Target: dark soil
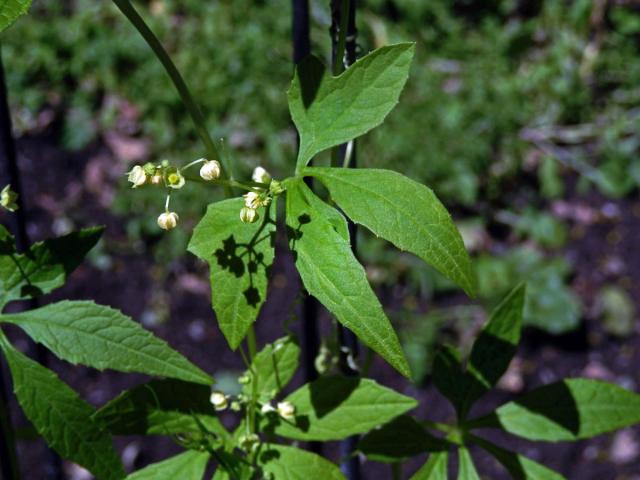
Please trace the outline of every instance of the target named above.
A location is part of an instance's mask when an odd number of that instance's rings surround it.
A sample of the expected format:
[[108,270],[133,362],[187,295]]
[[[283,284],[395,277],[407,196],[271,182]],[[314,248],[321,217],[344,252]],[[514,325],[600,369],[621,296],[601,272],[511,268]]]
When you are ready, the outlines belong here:
[[[110,251],[112,262],[110,268],[101,270],[86,264],[77,269],[68,285],[44,299],[43,303],[64,298],[88,299],[117,308],[136,319],[143,319],[154,302],[167,300],[170,310],[169,321],[144,324],[204,369],[212,373],[240,371],[243,367],[240,357],[229,350],[217,327],[209,304],[206,269],[192,259],[170,267],[171,272],[162,285],[152,274],[153,258],[129,248],[123,220],[109,213],[105,195],[124,171],[104,145],[96,144],[77,154],[57,149],[55,136],[47,133],[33,138],[23,138],[18,142],[19,164],[23,175],[29,234],[34,241],[53,235],[60,227],[54,219],[62,214],[78,226],[107,225],[105,246],[118,245],[118,255]],[[614,202],[590,193],[586,198],[576,195],[567,201],[598,212],[613,205],[619,214],[586,224],[574,223],[572,242],[564,254],[576,265],[572,285],[585,304],[584,323],[578,331],[562,337],[553,337],[532,331],[525,332],[523,344],[509,374],[519,381],[510,391],[495,391],[482,401],[476,413],[483,413],[514,396],[514,390],[528,389],[569,376],[586,376],[615,382],[636,391],[640,383],[639,328],[627,338],[613,338],[605,333],[592,311],[595,292],[605,283],[617,283],[626,288],[640,308],[640,252],[635,249],[635,238],[640,232],[638,217],[640,202],[637,196]],[[640,479],[640,428],[573,444],[534,444],[489,432],[487,436],[501,444],[525,454],[576,480]],[[289,256],[280,244],[269,297],[256,326],[260,344],[277,338],[285,324],[298,334],[300,323],[294,319],[300,307],[299,282]],[[121,392],[143,381],[143,377],[72,367],[49,356],[49,366],[93,405],[100,405]],[[377,358],[370,372],[378,381],[420,400],[416,417],[439,421],[451,420],[453,411],[431,385],[416,387],[403,380]],[[168,456],[179,449],[169,438],[117,438],[116,443],[128,469],[135,469]],[[42,440],[20,441],[19,455],[24,479],[46,479],[47,452]],[[490,457],[473,450],[484,478],[499,479],[509,478]],[[392,478],[389,466],[364,462],[364,479]],[[18,348],[33,353],[33,345],[16,329],[6,328]],[[103,173],[104,190],[93,188],[87,173],[88,165]],[[69,479],[91,478],[79,469],[65,462],[64,467]],[[15,426],[24,427],[28,424],[13,401],[12,414]],[[404,474],[415,471],[425,459],[421,458],[406,464]],[[114,172],[96,167],[96,158],[112,163]],[[336,460],[337,447],[329,444],[325,450]],[[289,389],[299,386],[303,378],[299,374]],[[329,319],[323,314],[322,329],[328,329]]]

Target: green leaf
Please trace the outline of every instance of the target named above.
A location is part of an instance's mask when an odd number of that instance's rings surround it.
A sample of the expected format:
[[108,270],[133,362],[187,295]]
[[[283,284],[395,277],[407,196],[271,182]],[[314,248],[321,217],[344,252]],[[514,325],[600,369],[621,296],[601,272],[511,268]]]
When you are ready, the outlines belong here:
[[376,235],[393,243],[397,248],[413,253],[459,285],[471,296],[475,295],[475,279],[470,260],[461,236],[450,215],[432,191],[427,187],[393,171],[374,169],[355,169],[306,167],[302,173],[319,179],[329,190],[332,198],[353,221],[366,227]]
[[432,453],[429,457],[427,462],[411,477],[411,480],[447,480],[448,478],[447,474],[448,466],[448,451],[442,451],[440,452]]
[[[252,370],[256,373],[257,385],[256,391],[259,396],[263,395],[267,395],[271,398],[283,389],[289,382],[297,370],[299,363],[300,349],[294,338],[290,337],[284,337],[271,344],[266,345],[256,356],[252,363]],[[243,392],[249,396],[252,392],[252,385],[249,383],[243,387]]]
[[88,301],[63,301],[23,313],[0,316],[0,322],[12,323],[18,325],[35,341],[44,345],[60,358],[74,364],[81,364],[101,370],[106,368],[124,372],[136,372],[184,380],[209,385],[213,383],[213,379],[173,349],[166,343],[117,310]]
[[519,399],[508,403],[498,408],[494,413],[468,423],[473,428],[501,428],[511,433],[531,440],[546,441],[568,441],[588,438],[621,428],[640,423],[640,396],[616,385],[600,381],[587,379],[565,379],[558,382],[538,388]]
[[150,381],[122,393],[98,410],[95,416],[111,433],[121,435],[170,435],[184,433],[202,433],[203,428],[219,436],[224,440],[228,437],[228,433],[219,422],[209,401],[210,388],[202,385],[170,379]]
[[212,294],[212,304],[220,328],[232,349],[236,349],[247,334],[249,328],[255,321],[266,297],[268,277],[274,257],[274,242],[276,226],[269,216],[269,208],[261,210],[261,219],[253,224],[243,224],[239,218],[239,212],[244,205],[242,197],[210,204],[205,215],[196,227],[187,250],[209,263]]
[[320,60],[312,56],[306,58],[297,67],[293,81],[288,93],[289,107],[292,118],[300,134],[300,147],[297,162],[297,170],[306,165],[314,155],[330,147],[341,144],[364,134],[382,123],[387,115],[395,106],[407,80],[416,45],[412,43],[403,43],[379,48],[359,60],[338,77],[333,77]]
[[505,468],[510,474],[514,480],[565,480],[564,476],[524,456],[502,448],[494,444],[474,435],[470,435],[469,438],[497,459]]
[[467,364],[468,380],[465,394],[461,403],[461,416],[465,416],[473,403],[493,387],[507,370],[520,342],[526,288],[523,284],[513,290],[493,312],[488,322],[483,329],[474,344]]
[[[9,253],[5,251],[0,252],[0,309],[10,301],[29,298],[46,294],[63,285],[70,274],[82,261],[87,253],[94,247],[105,229],[101,227],[94,227],[74,232],[64,236],[39,242],[32,245],[28,252],[20,255]],[[9,239],[3,236],[4,244]]]
[[12,24],[22,15],[26,14],[31,5],[31,0],[0,0],[0,32],[2,32]]
[[81,465],[89,470],[98,478],[108,480],[120,480],[125,474],[118,456],[113,448],[111,437],[99,424],[92,419],[94,408],[79,397],[77,393],[58,378],[56,374],[25,356],[14,348],[0,331],[0,346],[5,355],[11,371],[14,392],[26,416],[46,442],[63,457]]
[[318,455],[297,448],[281,445],[269,444],[260,454],[259,462],[262,468],[265,473],[271,473],[275,479],[300,480],[320,479],[325,480],[341,480],[345,479],[338,466]]
[[192,451],[185,452],[160,462],[152,464],[126,477],[126,480],[173,480],[177,479],[184,480],[202,480],[208,462],[210,457],[208,452]]
[[379,354],[403,375],[410,377],[410,371],[398,338],[367,280],[365,270],[355,257],[348,241],[338,233],[331,222],[308,199],[314,195],[302,181],[298,179],[287,184],[287,212],[286,217],[290,246],[294,254],[295,262],[303,283],[308,292],[315,297],[344,325],[355,333],[361,341]]
[[474,464],[470,454],[467,448],[463,447],[459,447],[458,450],[459,467],[458,468],[458,480],[480,480],[480,478]]
[[383,424],[415,407],[418,403],[414,399],[400,394],[378,384],[372,380],[339,376],[330,376],[321,378],[305,385],[285,398],[296,407],[295,421],[289,422],[282,421],[275,428],[275,433],[284,437],[301,440],[339,440],[355,434],[366,432],[375,427]]
[[446,442],[431,435],[413,418],[405,414],[380,427],[364,435],[358,444],[357,449],[371,460],[381,462],[392,463],[401,462],[409,458],[426,452],[444,450],[448,448]]

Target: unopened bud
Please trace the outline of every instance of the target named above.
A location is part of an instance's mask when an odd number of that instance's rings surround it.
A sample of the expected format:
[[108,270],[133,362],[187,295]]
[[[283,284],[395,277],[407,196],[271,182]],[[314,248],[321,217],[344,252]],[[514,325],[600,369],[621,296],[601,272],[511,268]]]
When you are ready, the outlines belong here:
[[246,385],[250,383],[251,379],[250,375],[249,375],[245,373],[239,377],[238,378],[238,383],[240,383],[242,385]]
[[215,391],[210,394],[210,402],[214,407],[215,411],[220,411],[225,410],[228,406],[228,400],[226,396],[223,392]]
[[263,167],[259,166],[254,169],[252,176],[252,180],[257,183],[268,184],[272,181],[272,177]]
[[149,162],[143,166],[143,169],[146,175],[150,177],[153,176],[156,172],[157,167],[153,164],[153,163]]
[[205,161],[200,170],[200,177],[207,181],[211,181],[219,178],[221,174],[221,167],[220,163],[216,160],[209,161]]
[[246,207],[243,207],[240,212],[240,218],[243,223],[254,223],[259,219],[259,215],[257,211],[254,209]]
[[157,223],[159,227],[165,230],[170,230],[176,227],[178,222],[179,218],[178,214],[174,212],[165,212],[160,215],[157,220]]
[[151,183],[154,185],[159,185],[162,183],[163,179],[163,177],[161,173],[155,173],[151,178]]
[[272,195],[276,196],[282,194],[285,190],[285,189],[281,182],[280,182],[276,180],[272,180],[269,186],[269,191]]
[[135,188],[144,185],[147,181],[148,178],[143,167],[137,164],[128,174],[128,181],[133,184],[132,188]]
[[6,185],[0,193],[0,205],[7,210],[13,212],[19,208],[16,202],[19,195],[12,190],[10,185]]
[[247,435],[243,435],[239,437],[238,442],[240,448],[246,451],[251,451],[254,447],[260,443],[260,438],[255,434],[249,434]]
[[296,409],[294,405],[291,402],[286,401],[277,403],[277,409],[278,413],[282,418],[287,419],[292,419],[295,417]]

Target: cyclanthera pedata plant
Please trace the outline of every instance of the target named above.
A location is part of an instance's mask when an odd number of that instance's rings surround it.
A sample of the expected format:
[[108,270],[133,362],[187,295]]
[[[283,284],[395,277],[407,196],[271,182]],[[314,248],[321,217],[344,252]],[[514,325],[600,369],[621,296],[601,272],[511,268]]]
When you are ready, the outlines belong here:
[[[458,479],[479,478],[467,447],[475,444],[497,458],[515,478],[546,479],[562,477],[527,458],[494,445],[480,436],[477,429],[496,428],[533,440],[552,441],[578,440],[640,422],[640,396],[612,384],[581,379],[569,379],[543,387],[478,418],[470,416],[471,408],[498,380],[507,368],[520,340],[525,289],[518,286],[494,313],[476,341],[469,359],[463,364],[457,351],[447,346],[438,354],[433,370],[436,386],[456,407],[457,420],[452,426],[405,415],[417,406],[416,400],[361,376],[340,376],[331,359],[340,353],[324,348],[316,363],[321,376],[286,395],[285,389],[299,367],[300,347],[290,334],[258,350],[253,325],[266,298],[278,230],[284,234],[306,291],[320,301],[335,318],[402,375],[410,377],[408,364],[395,332],[353,251],[347,219],[425,261],[473,296],[476,288],[471,262],[451,216],[430,189],[398,173],[386,170],[344,168],[351,161],[348,152],[342,165],[327,167],[308,166],[314,155],[349,142],[382,124],[398,101],[408,77],[415,45],[405,42],[376,49],[336,76],[312,55],[298,65],[288,93],[289,108],[301,140],[296,161],[288,178],[276,179],[258,165],[250,181],[233,179],[228,160],[219,157],[185,84],[161,46],[127,0],[114,0],[159,56],[179,90],[205,144],[207,156],[180,167],[169,161],[134,166],[127,176],[134,188],[159,188],[166,193],[165,209],[158,217],[158,226],[166,231],[179,227],[179,214],[170,209],[170,198],[194,181],[223,186],[228,199],[210,204],[194,231],[188,250],[209,264],[213,311],[231,349],[239,350],[247,369],[238,379],[241,393],[231,395],[216,389],[213,378],[116,310],[89,302],[59,302],[22,313],[2,313],[0,323],[16,325],[63,360],[95,368],[144,373],[157,378],[118,395],[96,411],[51,372],[23,355],[0,332],[0,346],[9,364],[18,401],[40,435],[63,456],[84,466],[101,479],[120,479],[126,475],[111,442],[111,435],[168,435],[185,449],[182,453],[131,474],[127,479],[202,479],[210,461],[216,464],[214,479],[345,478],[336,464],[299,446],[299,441],[333,441],[364,434],[357,449],[372,460],[396,463],[425,452],[429,459],[413,478],[447,478],[449,452],[456,448],[459,460]],[[0,273],[2,308],[9,302],[44,294],[60,286],[101,235],[95,227],[32,246],[29,251],[19,254],[8,231],[1,229]],[[27,2],[12,0],[0,4],[1,29],[20,12]],[[235,428],[228,430],[219,419],[220,411],[237,412]],[[309,177],[325,186],[329,198],[322,198],[307,185]],[[15,203],[7,196],[6,208]]]

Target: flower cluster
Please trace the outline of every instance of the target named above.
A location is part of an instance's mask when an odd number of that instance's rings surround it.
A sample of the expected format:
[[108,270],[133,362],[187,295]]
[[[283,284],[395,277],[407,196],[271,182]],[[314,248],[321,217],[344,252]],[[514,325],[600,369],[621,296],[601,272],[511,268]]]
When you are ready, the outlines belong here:
[[164,230],[170,230],[176,227],[179,219],[178,213],[169,211],[169,204],[171,191],[180,189],[186,184],[186,179],[182,172],[195,165],[202,164],[199,173],[201,178],[208,182],[216,180],[221,176],[221,164],[216,160],[210,160],[203,158],[193,161],[181,169],[171,165],[167,160],[163,160],[160,164],[156,165],[150,162],[143,165],[136,165],[127,173],[128,177],[128,181],[132,183],[132,188],[137,188],[148,185],[164,186],[167,190],[167,198],[164,212],[158,216],[157,222],[158,226]]
[[268,206],[275,195],[281,194],[284,190],[279,182],[272,179],[271,175],[262,167],[259,166],[254,169],[252,176],[252,180],[256,185],[251,191],[243,195],[244,201],[244,206],[240,212],[240,220],[244,223],[254,223],[260,218],[258,212],[259,208]]

